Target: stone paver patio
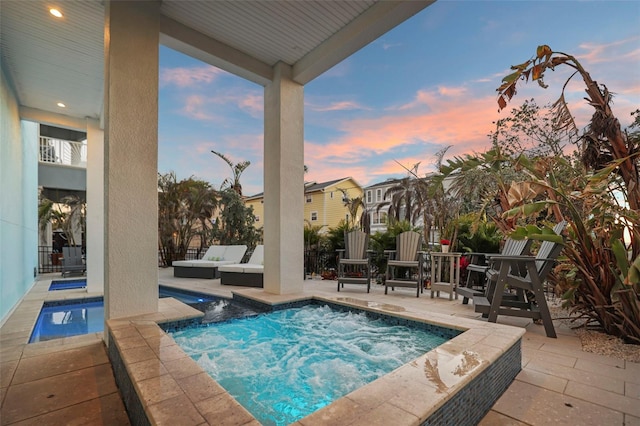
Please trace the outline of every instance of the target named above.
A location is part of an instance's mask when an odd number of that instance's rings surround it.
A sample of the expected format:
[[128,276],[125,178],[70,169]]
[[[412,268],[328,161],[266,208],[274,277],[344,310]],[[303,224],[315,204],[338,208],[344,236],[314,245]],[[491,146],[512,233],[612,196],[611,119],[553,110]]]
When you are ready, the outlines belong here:
[[[125,425],[129,423],[102,341],[102,332],[32,344],[26,344],[43,301],[64,298],[76,298],[89,296],[84,290],[47,291],[50,279],[59,279],[58,273],[42,277],[0,329],[0,425],[63,424]],[[498,322],[524,328],[522,370],[515,380],[482,421],[481,425],[640,425],[640,364],[584,352],[574,331],[555,321],[558,339],[545,338],[543,327],[525,319],[500,317]],[[447,293],[440,298],[430,299],[427,292],[418,299],[411,290],[397,290],[385,296],[381,286],[373,286],[369,295],[363,287],[346,285],[339,295],[377,302],[398,305],[413,311],[424,310],[454,317],[481,319],[471,305],[462,305],[460,300],[449,301]],[[228,297],[237,287],[221,286],[218,280],[182,279],[172,277],[172,268],[158,270],[160,284]],[[305,293],[336,297],[335,281],[307,280],[304,284]]]

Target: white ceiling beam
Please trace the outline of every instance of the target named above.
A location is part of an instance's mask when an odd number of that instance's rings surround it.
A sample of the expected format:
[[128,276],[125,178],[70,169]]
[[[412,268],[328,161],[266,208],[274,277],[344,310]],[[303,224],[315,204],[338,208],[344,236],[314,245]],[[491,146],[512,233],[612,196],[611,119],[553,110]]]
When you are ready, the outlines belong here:
[[87,118],[79,118],[52,112],[39,109],[21,106],[19,109],[19,113],[20,119],[49,125],[73,130],[86,131],[87,125]]
[[409,18],[435,2],[435,0],[380,1],[366,11],[297,62],[293,68],[293,80],[300,84],[306,84],[326,71]]
[[271,66],[226,44],[205,35],[165,16],[160,17],[160,40],[161,44],[234,74],[264,86],[273,79],[273,70]]

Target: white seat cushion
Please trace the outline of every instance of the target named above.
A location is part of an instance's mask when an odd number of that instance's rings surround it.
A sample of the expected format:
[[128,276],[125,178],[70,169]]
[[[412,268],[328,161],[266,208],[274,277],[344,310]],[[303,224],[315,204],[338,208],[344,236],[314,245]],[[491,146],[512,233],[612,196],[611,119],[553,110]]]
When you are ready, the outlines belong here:
[[207,260],[195,260],[190,262],[190,267],[202,267],[207,268],[218,267],[224,265],[232,264],[235,262],[228,260],[209,261]]
[[224,258],[227,247],[228,246],[214,245],[210,246],[201,259],[202,260],[207,260],[212,261],[221,260]]
[[243,272],[246,273],[252,273],[261,274],[265,271],[263,265],[244,264],[243,267]]
[[263,265],[264,261],[264,246],[262,245],[257,245],[254,250],[247,264],[259,265]]
[[247,245],[232,245],[226,247],[224,254],[220,260],[228,261],[232,264],[239,264],[244,256],[247,250]]
[[218,270],[221,272],[226,272],[241,273],[245,270],[244,269],[242,264],[233,264],[229,265],[224,265],[219,267]]

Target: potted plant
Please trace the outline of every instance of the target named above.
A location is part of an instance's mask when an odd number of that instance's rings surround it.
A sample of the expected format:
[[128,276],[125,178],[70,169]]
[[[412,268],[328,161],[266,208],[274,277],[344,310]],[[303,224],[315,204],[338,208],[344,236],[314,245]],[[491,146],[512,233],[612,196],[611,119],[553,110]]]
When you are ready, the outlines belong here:
[[441,247],[441,251],[444,253],[448,253],[449,252],[450,240],[444,238],[440,240]]

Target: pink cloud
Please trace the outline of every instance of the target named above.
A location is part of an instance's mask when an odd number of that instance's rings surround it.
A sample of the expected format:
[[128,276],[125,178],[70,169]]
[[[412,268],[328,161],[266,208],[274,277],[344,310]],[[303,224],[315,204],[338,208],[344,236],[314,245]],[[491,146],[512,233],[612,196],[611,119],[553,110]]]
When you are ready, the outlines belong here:
[[242,109],[248,112],[253,116],[258,116],[262,117],[264,109],[264,99],[263,95],[250,93],[244,96],[241,96],[235,99],[237,105]]
[[[622,59],[635,60],[637,61],[640,55],[640,50],[636,48],[640,39],[640,37],[632,37],[627,39],[614,41],[614,42],[602,44],[590,43],[584,43],[579,46],[582,49],[586,50],[586,52],[575,56],[579,61],[586,61],[593,64],[604,62],[609,62]],[[620,48],[625,49],[627,45],[634,49],[629,52],[620,54]]]
[[[319,144],[312,141],[306,141],[305,150],[305,162],[313,172],[315,167],[322,168],[322,176],[329,176],[328,169],[336,176],[345,174],[345,170],[358,181],[368,183],[370,176],[391,174],[402,175],[406,172],[394,159],[408,167],[421,161],[421,174],[432,170],[432,164],[435,160],[434,152],[448,145],[453,145],[447,156],[486,150],[489,142],[487,135],[492,129],[492,122],[499,118],[495,97],[469,98],[440,97],[435,93],[421,92],[415,97],[427,103],[437,101],[438,108],[430,112],[408,115],[395,115],[391,114],[380,117],[348,121],[337,125],[345,135],[329,144]],[[383,155],[385,159],[373,167],[363,164]],[[407,148],[415,153],[407,155],[401,152]],[[415,150],[424,153],[416,156]]]
[[310,103],[305,104],[310,108],[315,111],[322,112],[334,111],[353,110],[370,110],[370,108],[363,106],[356,102],[352,101],[341,101],[339,102],[334,102],[328,105],[324,106],[315,105]]
[[436,96],[434,92],[427,91],[423,90],[419,90],[412,101],[406,104],[402,105],[398,107],[393,107],[389,109],[405,110],[409,110],[421,106],[429,106],[436,102]]
[[170,84],[174,84],[179,87],[183,87],[194,86],[203,83],[211,83],[219,74],[226,73],[222,70],[211,66],[201,66],[203,67],[191,68],[163,68],[160,73],[160,85],[162,86]]
[[447,96],[458,97],[463,95],[467,92],[467,88],[463,87],[453,87],[439,86],[438,89],[438,93],[443,96]]
[[223,114],[218,115],[213,112],[221,106],[229,105],[233,105],[255,118],[263,118],[263,96],[252,92],[247,93],[225,93],[214,96],[190,95],[186,96],[184,100],[184,105],[182,109],[183,114],[193,119],[205,121],[212,121],[210,120],[220,121]]
[[182,111],[183,114],[193,119],[199,120],[206,121],[216,120],[217,117],[211,114],[206,111],[206,104],[207,100],[205,97],[198,95],[191,95],[186,98]]

